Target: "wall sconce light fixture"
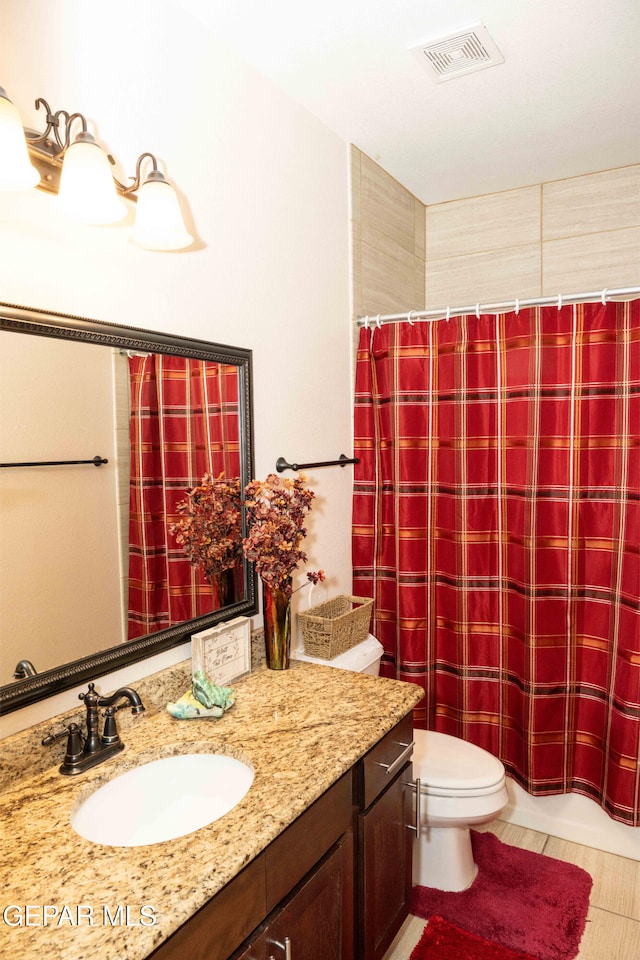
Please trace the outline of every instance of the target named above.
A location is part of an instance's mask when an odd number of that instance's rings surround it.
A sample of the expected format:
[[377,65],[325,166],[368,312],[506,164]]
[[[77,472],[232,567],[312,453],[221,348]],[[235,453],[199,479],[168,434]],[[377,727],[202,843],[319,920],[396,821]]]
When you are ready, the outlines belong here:
[[[131,240],[145,249],[166,251],[185,248],[194,241],[186,229],[175,190],[158,169],[156,158],[146,151],[137,160],[135,177],[130,185],[125,186],[112,175],[113,158],[105,153],[88,130],[86,120],[82,114],[60,110],[53,113],[43,97],[35,100],[35,107],[46,109],[46,127],[43,133],[23,128],[18,111],[0,86],[0,190],[22,190],[34,187],[56,194],[58,207],[73,219],[92,224],[110,224],[123,219],[128,211],[122,197],[136,201],[136,215]],[[79,121],[81,129],[71,141],[71,127]],[[150,166],[148,173],[143,177],[141,168]]]

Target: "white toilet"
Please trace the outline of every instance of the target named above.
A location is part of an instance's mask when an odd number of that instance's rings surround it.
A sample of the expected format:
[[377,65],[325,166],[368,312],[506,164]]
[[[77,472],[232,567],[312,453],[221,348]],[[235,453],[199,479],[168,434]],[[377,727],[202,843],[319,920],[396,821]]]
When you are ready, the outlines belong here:
[[[472,852],[470,828],[494,820],[508,803],[504,766],[500,760],[482,748],[458,738],[437,732],[414,729],[413,777],[420,780],[421,833],[414,843],[413,860],[413,884],[449,891],[463,891],[473,882],[477,871]],[[308,662],[378,675],[383,646],[370,635],[366,640],[332,660],[320,660],[298,651],[297,658]]]
[[473,859],[470,828],[496,819],[508,802],[504,767],[501,761],[487,751],[462,739],[438,732],[414,729],[413,776],[421,781],[421,834],[414,844],[413,869],[413,884],[449,891],[465,890],[475,879],[477,868]]

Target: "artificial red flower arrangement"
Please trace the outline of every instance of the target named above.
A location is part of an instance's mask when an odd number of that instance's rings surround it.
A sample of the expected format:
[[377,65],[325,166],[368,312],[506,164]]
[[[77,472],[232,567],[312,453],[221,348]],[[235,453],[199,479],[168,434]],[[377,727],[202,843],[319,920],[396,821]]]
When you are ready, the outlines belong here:
[[[247,559],[255,563],[257,573],[268,588],[282,590],[289,599],[293,595],[292,575],[299,563],[306,563],[308,558],[300,546],[307,533],[304,520],[316,495],[306,487],[304,478],[287,479],[270,473],[264,481],[252,480],[245,488],[248,536],[242,540],[242,502],[239,479],[225,479],[222,473],[216,478],[206,473],[201,482],[187,491],[186,499],[177,504],[177,512],[182,518],[169,525],[169,529],[194,565],[201,564],[205,578],[212,582],[224,571],[235,567],[243,552]],[[324,571],[307,571],[307,581],[315,584],[326,579]]]
[[215,581],[224,571],[233,569],[242,558],[242,504],[239,478],[225,480],[222,473],[216,478],[207,472],[200,483],[187,491],[186,499],[177,504],[176,511],[182,518],[169,525],[169,529],[186,553],[192,565],[201,564],[205,578],[211,582]]
[[[305,488],[303,476],[293,479],[284,478],[270,473],[264,481],[253,480],[246,487],[244,504],[247,511],[248,535],[243,541],[243,550],[247,559],[255,563],[255,568],[263,583],[271,590],[281,590],[289,599],[293,592],[292,575],[298,564],[307,562],[307,556],[300,546],[307,532],[304,522],[305,515],[309,512],[315,495],[313,491]],[[324,571],[307,571],[307,580],[314,584],[325,580]]]

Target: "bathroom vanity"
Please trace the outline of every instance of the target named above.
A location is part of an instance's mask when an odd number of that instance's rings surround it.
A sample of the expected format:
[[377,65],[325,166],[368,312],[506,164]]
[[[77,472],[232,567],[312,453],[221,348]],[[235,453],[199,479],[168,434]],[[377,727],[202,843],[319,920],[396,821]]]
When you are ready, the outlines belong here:
[[231,883],[152,955],[153,960],[180,960],[184,957],[223,960],[248,936],[250,942],[233,955],[234,960],[290,960],[317,960],[319,943],[324,957],[345,960],[380,960],[406,916],[411,882],[411,828],[415,801],[411,780],[412,718],[410,713],[289,827]]
[[[185,691],[189,677],[188,663],[137,685],[147,709],[143,720],[120,714],[124,752],[76,779],[59,776],[60,756],[39,746],[48,724],[4,740],[2,771],[5,786],[0,796],[5,921],[0,927],[0,952],[29,960],[41,957],[75,960],[91,956],[162,960],[318,960],[319,956],[341,960],[379,960],[405,916],[410,879],[414,794],[411,784],[412,710],[423,694],[415,685],[296,662],[288,672],[260,669],[236,684],[236,705],[219,720],[176,721],[164,711],[164,703]],[[123,771],[164,755],[191,752],[225,752],[254,767],[252,788],[231,812],[193,834],[155,845],[127,848],[95,845],[77,835],[69,825],[70,812],[84,797]],[[25,744],[41,766],[29,769]],[[28,764],[17,778],[11,764]],[[44,905],[60,909],[45,918]]]

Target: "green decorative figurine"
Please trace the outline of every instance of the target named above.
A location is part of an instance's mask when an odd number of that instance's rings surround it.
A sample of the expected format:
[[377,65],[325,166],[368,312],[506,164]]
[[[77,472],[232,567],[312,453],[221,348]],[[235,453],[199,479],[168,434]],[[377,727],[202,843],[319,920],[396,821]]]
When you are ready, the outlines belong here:
[[233,688],[218,686],[208,680],[203,671],[199,670],[192,675],[192,687],[175,703],[169,702],[166,708],[170,715],[178,719],[218,718],[233,705],[235,698]]

